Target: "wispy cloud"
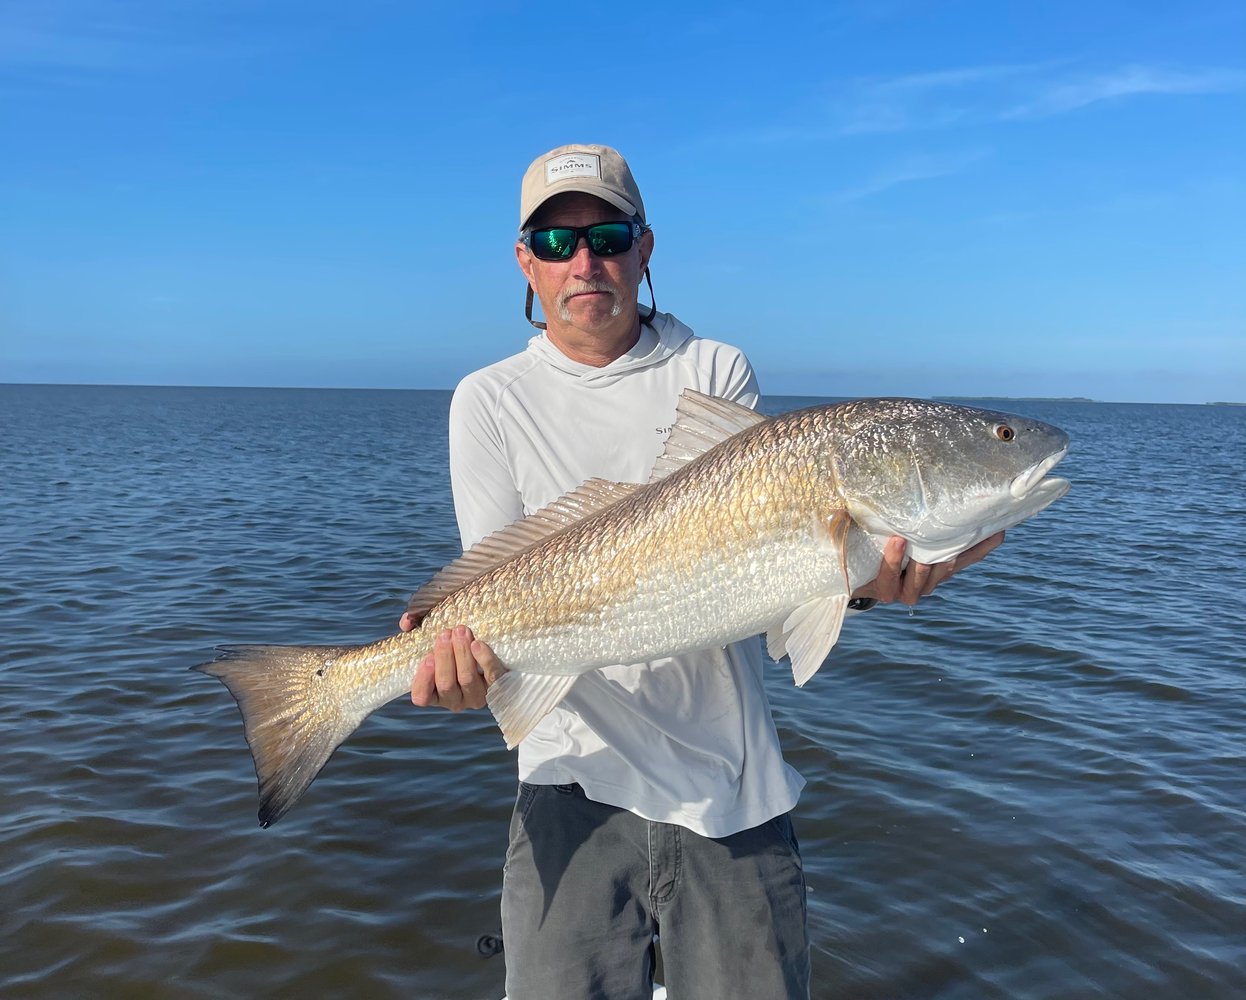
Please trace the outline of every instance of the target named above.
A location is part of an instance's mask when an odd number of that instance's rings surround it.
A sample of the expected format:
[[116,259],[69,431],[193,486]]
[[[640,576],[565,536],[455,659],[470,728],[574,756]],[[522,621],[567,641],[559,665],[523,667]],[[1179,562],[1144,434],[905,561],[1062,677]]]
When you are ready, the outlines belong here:
[[0,7],[0,73],[50,82],[92,78],[102,73],[142,70],[180,64],[188,60],[203,62],[254,55],[272,49],[274,38],[257,31],[257,23],[238,25],[246,10],[235,0],[189,0],[171,5],[156,5],[133,0],[15,0]]
[[972,66],[882,78],[865,78],[848,83],[831,105],[841,134],[889,132],[939,128],[983,119],[985,110],[983,103],[991,95],[1017,87],[1018,81],[1029,80],[1051,67],[1047,63]]
[[1071,68],[1067,62],[970,66],[887,78],[864,79],[848,83],[831,105],[840,134],[908,131],[1051,117],[1072,112],[1099,102],[1151,95],[1229,94],[1246,91],[1246,72],[1215,67],[1181,71],[1134,64],[1096,74]]
[[88,2],[61,0],[40,3],[18,0],[0,12],[0,66],[86,71],[108,69],[139,62],[150,49],[164,40],[149,18],[141,18],[132,6],[112,0],[92,0]]
[[999,117],[1006,119],[1037,118],[1067,113],[1100,102],[1142,95],[1227,94],[1246,91],[1246,72],[1221,69],[1208,69],[1190,72],[1174,71],[1142,66],[1127,66],[1115,71],[1079,79],[1050,82],[1031,100],[1004,111]]
[[989,150],[978,149],[938,155],[926,154],[907,157],[879,169],[860,183],[837,191],[830,196],[832,203],[847,204],[871,197],[899,186],[935,179],[961,173],[991,154]]

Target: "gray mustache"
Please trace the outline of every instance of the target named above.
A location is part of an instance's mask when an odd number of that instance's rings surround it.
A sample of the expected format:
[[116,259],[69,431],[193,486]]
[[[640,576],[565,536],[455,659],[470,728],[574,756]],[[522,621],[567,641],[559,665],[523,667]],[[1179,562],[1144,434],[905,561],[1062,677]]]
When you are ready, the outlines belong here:
[[590,279],[582,281],[578,281],[562,290],[559,295],[556,303],[560,315],[565,321],[570,319],[567,309],[567,303],[572,296],[588,292],[597,292],[609,294],[613,300],[612,315],[617,315],[621,310],[621,303],[618,290],[604,281]]

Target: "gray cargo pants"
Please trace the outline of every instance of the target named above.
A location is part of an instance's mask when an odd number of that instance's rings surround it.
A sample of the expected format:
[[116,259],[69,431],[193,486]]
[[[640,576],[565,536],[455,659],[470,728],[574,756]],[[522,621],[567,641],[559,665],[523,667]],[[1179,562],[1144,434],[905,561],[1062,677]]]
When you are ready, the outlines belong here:
[[521,785],[512,821],[503,885],[502,919],[509,1000],[650,1000],[655,966],[653,935],[660,934],[665,980],[671,1000],[808,1000],[810,971],[804,882],[798,846],[786,813],[752,829],[714,840],[675,825],[648,821],[623,810],[588,800],[579,786]]

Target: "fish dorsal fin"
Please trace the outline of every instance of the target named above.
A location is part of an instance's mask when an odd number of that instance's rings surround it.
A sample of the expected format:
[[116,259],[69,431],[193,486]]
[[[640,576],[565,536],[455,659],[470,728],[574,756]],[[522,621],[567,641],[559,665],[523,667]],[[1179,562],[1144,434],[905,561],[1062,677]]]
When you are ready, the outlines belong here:
[[743,405],[730,400],[710,396],[691,389],[684,389],[677,404],[675,422],[665,444],[665,448],[652,470],[650,483],[662,479],[728,438],[755,425],[766,422],[769,418]]
[[528,516],[486,537],[471,547],[460,557],[445,566],[412,596],[406,610],[419,623],[432,608],[450,595],[519,553],[627,496],[640,487],[636,484],[617,483],[602,479],[592,479]]

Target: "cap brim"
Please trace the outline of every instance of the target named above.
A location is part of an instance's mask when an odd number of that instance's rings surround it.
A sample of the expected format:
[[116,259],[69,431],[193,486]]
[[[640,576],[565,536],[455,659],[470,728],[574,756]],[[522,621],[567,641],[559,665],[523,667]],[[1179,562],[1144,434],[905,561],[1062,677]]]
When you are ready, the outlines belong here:
[[560,195],[568,193],[583,193],[596,197],[616,207],[630,218],[640,214],[637,208],[631,202],[612,191],[595,188],[586,184],[569,183],[565,186],[551,192],[536,205],[522,222],[520,228],[526,228],[531,220],[547,202]]

